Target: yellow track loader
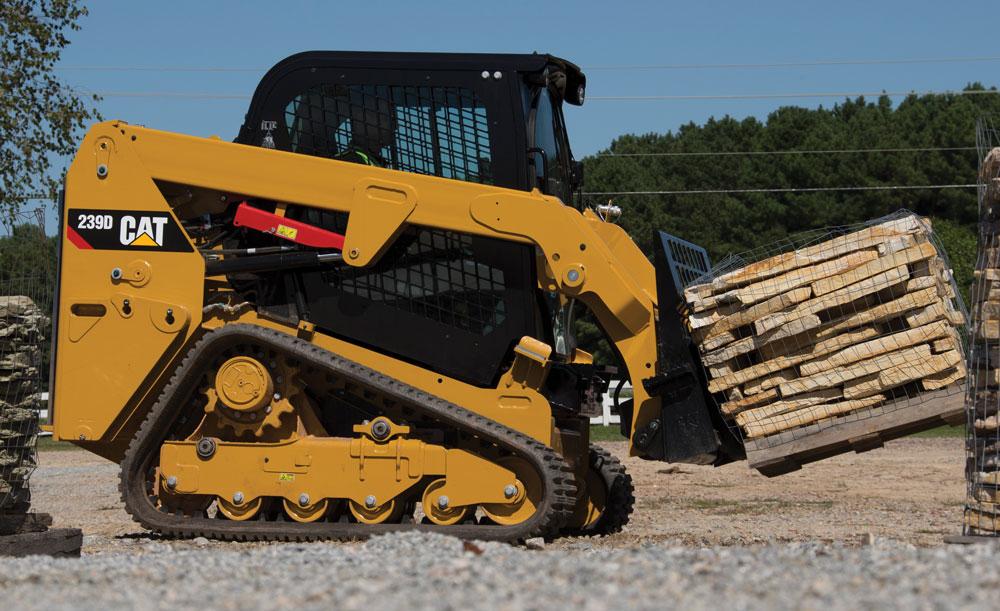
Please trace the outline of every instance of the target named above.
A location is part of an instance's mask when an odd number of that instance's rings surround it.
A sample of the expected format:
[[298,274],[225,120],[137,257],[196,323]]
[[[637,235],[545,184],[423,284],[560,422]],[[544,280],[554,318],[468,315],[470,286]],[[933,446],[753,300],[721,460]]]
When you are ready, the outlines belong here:
[[715,410],[679,314],[678,288],[708,268],[676,255],[689,245],[663,234],[653,264],[610,218],[612,212],[572,206],[583,172],[571,155],[562,108],[584,103],[585,77],[573,63],[548,55],[503,55],[313,52],[292,56],[273,67],[259,84],[235,143],[175,134],[113,121],[91,127],[67,175],[63,203],[51,383],[54,435],[121,464],[120,490],[127,509],[144,527],[173,536],[300,540],[362,536],[392,530],[427,527],[466,537],[508,540],[621,530],[635,502],[631,480],[618,460],[589,442],[589,420],[613,373],[575,345],[573,316],[586,308],[601,327],[634,388],[632,399],[617,402],[632,456],[715,465],[742,458],[742,447]]

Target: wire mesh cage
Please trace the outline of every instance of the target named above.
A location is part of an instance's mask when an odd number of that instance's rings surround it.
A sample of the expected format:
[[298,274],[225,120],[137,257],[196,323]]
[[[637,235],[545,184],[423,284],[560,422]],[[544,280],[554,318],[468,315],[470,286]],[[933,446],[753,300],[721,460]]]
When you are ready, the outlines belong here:
[[1000,411],[1000,240],[997,235],[1000,224],[1000,126],[995,119],[984,117],[977,122],[977,147],[980,160],[978,182],[980,223],[978,254],[971,296],[972,323],[969,336],[970,350],[969,384],[967,399],[967,466],[968,500],[965,509],[964,534],[997,536],[1000,532]]
[[47,360],[50,320],[46,313],[52,298],[51,255],[43,227],[34,215],[14,215],[4,223],[5,232],[0,237],[0,517],[26,513],[30,505],[29,478],[36,465],[36,445],[40,412],[46,405],[44,390],[47,384]]
[[[685,289],[689,325],[720,412],[749,450],[777,447],[844,423],[879,417],[947,398],[960,416],[966,371],[964,338],[967,314],[945,251],[928,220],[904,210],[866,223],[806,232],[761,249],[728,258]],[[910,413],[934,413],[933,405]]]

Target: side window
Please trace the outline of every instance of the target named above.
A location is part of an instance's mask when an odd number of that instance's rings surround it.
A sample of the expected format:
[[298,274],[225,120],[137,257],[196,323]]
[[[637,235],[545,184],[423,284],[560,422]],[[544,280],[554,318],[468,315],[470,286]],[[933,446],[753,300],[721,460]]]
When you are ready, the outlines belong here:
[[[543,153],[534,152],[534,162],[536,177],[543,191],[548,194],[564,198],[568,189],[567,173],[563,162],[564,156],[561,146],[561,133],[559,119],[555,111],[551,97],[547,89],[542,88],[538,92],[532,108],[534,115],[534,148],[541,149]],[[544,153],[544,164],[541,158]]]
[[492,185],[492,151],[487,110],[472,91],[459,87],[429,87],[319,84],[295,96],[286,106],[284,120],[293,152],[363,162],[399,170]]

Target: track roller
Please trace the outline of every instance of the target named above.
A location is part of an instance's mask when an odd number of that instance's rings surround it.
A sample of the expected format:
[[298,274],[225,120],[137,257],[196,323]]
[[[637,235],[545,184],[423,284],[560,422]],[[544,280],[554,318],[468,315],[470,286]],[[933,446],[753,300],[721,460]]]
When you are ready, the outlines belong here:
[[312,504],[303,505],[299,503],[295,503],[283,498],[283,507],[286,515],[293,520],[297,522],[306,523],[314,522],[322,519],[328,514],[331,504],[329,499],[325,499]]
[[543,486],[538,475],[528,462],[518,457],[508,456],[497,461],[498,464],[514,472],[517,477],[510,490],[512,502],[508,503],[488,504],[483,504],[482,509],[485,515],[494,522],[501,525],[511,525],[521,523],[534,515],[543,493]]
[[446,485],[446,480],[442,478],[434,481],[427,486],[422,497],[422,506],[424,514],[432,523],[444,526],[449,526],[463,521],[474,507],[466,506],[450,506],[447,497],[438,495],[438,491]]
[[218,496],[217,501],[217,507],[220,513],[230,520],[237,521],[244,521],[252,519],[257,516],[263,504],[263,498],[259,497],[248,501],[240,501],[238,504],[235,499],[231,502]]
[[[393,523],[398,522],[403,512],[403,502],[397,502],[396,498],[379,505],[372,503],[358,503],[352,500],[348,502],[350,512],[359,523],[368,524],[372,524]],[[368,507],[369,504],[373,506]]]

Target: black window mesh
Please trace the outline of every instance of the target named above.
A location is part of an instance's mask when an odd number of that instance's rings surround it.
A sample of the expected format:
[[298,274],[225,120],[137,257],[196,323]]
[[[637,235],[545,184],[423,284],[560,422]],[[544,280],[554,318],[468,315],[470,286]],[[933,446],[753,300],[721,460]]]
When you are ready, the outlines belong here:
[[429,228],[411,228],[373,267],[360,269],[347,267],[334,268],[324,272],[324,280],[341,291],[370,301],[380,303],[479,335],[488,335],[504,322],[507,314],[504,301],[505,283],[503,271],[476,259],[472,247],[473,236]]
[[293,152],[325,157],[355,160],[352,155],[361,152],[377,165],[399,170],[492,185],[489,125],[486,108],[469,89],[457,87],[436,87],[322,84],[315,86],[296,96],[286,107],[285,122]]

